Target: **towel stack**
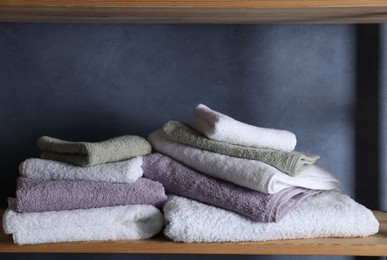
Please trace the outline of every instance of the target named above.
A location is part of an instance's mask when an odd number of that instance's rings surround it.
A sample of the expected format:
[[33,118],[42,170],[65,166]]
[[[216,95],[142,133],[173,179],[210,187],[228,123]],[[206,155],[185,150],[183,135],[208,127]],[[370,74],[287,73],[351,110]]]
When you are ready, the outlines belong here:
[[164,213],[168,224],[164,232],[166,236],[175,241],[192,242],[255,241],[273,239],[283,239],[339,236],[339,237],[364,236],[376,233],[378,229],[378,223],[371,211],[358,204],[348,197],[335,190],[340,183],[334,176],[314,164],[319,157],[315,155],[294,151],[296,144],[296,136],[288,131],[260,128],[245,124],[200,104],[195,110],[193,120],[189,125],[170,120],[163,128],[149,135],[148,140],[158,153],[144,157],[143,169],[145,177],[162,183],[168,193],[172,193],[164,207]]
[[52,242],[77,241],[117,240],[143,239],[148,238],[158,233],[163,227],[163,217],[161,213],[156,207],[161,207],[167,199],[163,186],[159,183],[142,177],[143,173],[143,157],[151,152],[151,146],[145,139],[137,136],[123,136],[96,143],[80,142],[70,142],[45,136],[38,139],[38,145],[42,151],[41,159],[28,159],[21,163],[19,168],[20,176],[17,184],[16,199],[9,198],[9,207],[6,211],[3,218],[3,225],[5,233],[12,234],[15,244],[30,244]]

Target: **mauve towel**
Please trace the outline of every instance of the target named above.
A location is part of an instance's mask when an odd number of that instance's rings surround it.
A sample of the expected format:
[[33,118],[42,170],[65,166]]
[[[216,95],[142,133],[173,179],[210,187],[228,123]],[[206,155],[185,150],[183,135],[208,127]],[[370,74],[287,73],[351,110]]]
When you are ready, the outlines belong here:
[[78,209],[83,209],[124,205],[132,205],[136,204],[143,205],[151,205],[159,207],[165,202],[167,198],[163,186],[157,182],[143,178],[139,178],[135,183],[115,183],[88,181],[46,181],[32,180],[20,177],[18,180],[16,193],[17,199],[16,211],[21,213],[26,212],[33,212],[54,211]]
[[193,199],[228,210],[233,211],[261,222],[277,222],[289,211],[296,205],[305,198],[319,192],[319,191],[295,187],[286,189],[274,194],[267,194],[241,187],[224,181],[211,178],[201,174],[179,163],[168,157],[158,153],[154,153],[143,158],[143,163],[144,177],[160,182],[164,185],[166,192]]
[[40,158],[65,162],[81,166],[91,166],[106,163],[127,160],[139,156],[148,155],[151,151],[151,146],[145,139],[139,136],[131,135],[125,135],[99,142],[72,142],[46,136],[40,137],[37,141],[38,147],[43,151]]

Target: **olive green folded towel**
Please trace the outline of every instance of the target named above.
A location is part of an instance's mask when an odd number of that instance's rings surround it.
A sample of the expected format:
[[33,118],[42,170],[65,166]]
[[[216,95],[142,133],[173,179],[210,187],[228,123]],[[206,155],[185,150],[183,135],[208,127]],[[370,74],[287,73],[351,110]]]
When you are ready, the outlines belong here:
[[37,142],[38,146],[42,151],[41,158],[54,160],[82,166],[91,166],[106,163],[127,160],[134,157],[146,155],[151,152],[151,147],[147,140],[141,137],[132,135],[126,135],[99,142],[71,142],[46,136],[40,137]]
[[184,124],[176,121],[170,121],[164,125],[163,130],[168,139],[191,146],[202,149],[235,157],[261,161],[270,165],[291,176],[295,176],[299,173],[306,167],[314,163],[320,156],[298,152],[297,151],[287,152],[279,150],[241,146],[232,144],[209,139],[201,135]]

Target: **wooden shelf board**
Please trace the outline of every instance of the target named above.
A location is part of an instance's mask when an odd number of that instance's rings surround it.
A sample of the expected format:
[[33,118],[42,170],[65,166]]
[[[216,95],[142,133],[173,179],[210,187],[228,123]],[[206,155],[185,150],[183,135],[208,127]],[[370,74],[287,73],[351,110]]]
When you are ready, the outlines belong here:
[[387,22],[387,1],[383,0],[261,0],[178,0],[122,0],[116,1],[100,0],[0,0],[0,21],[13,22],[102,22],[107,23],[111,22],[148,23],[356,23],[376,23]]
[[160,235],[148,240],[132,241],[87,242],[56,243],[33,245],[17,245],[13,244],[11,235],[5,235],[1,227],[0,240],[0,252],[20,252],[27,253],[35,252],[88,253],[151,253],[174,254],[266,254],[307,255],[354,255],[383,256],[387,255],[387,213],[378,212],[374,212],[380,223],[380,228],[379,233],[373,236],[362,238],[337,238],[315,239],[304,239],[260,242],[216,243],[177,243],[169,240]]

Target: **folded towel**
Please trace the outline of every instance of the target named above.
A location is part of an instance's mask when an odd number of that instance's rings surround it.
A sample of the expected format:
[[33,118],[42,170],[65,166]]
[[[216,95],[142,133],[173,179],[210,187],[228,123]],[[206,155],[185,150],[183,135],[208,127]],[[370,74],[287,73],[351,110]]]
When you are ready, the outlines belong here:
[[161,206],[167,198],[165,194],[164,188],[160,183],[140,177],[135,183],[115,183],[88,181],[46,181],[32,180],[20,177],[18,180],[16,195],[17,195],[17,203],[16,212],[32,212],[55,211],[77,209],[82,209],[102,207],[124,205],[144,204],[148,205]]
[[132,183],[142,176],[143,172],[142,167],[142,156],[124,161],[110,163],[87,167],[81,167],[57,161],[34,158],[28,159],[21,163],[19,167],[19,172],[22,177],[38,180],[86,180],[112,182],[121,182]]
[[149,205],[138,205],[107,207],[91,209],[85,209],[58,211],[26,213],[16,213],[12,200],[9,200],[10,204],[3,216],[3,227],[6,234],[12,234],[15,244],[30,244],[60,242],[81,241],[122,240],[134,240],[150,238],[161,231],[164,221],[163,216],[159,210],[153,206]]
[[41,158],[46,159],[50,159],[69,163],[82,166],[92,166],[94,165],[131,159],[131,158],[148,154],[151,152],[151,148],[148,142],[144,138],[137,136],[126,135],[99,142],[70,142],[46,136],[40,137],[37,142],[38,146],[43,152]]
[[284,216],[294,207],[305,198],[311,195],[318,193],[319,191],[308,190],[301,188],[289,188],[274,194],[268,194],[241,187],[224,181],[211,178],[201,174],[177,162],[166,156],[157,153],[145,156],[143,165],[144,171],[144,177],[162,183],[166,190],[166,192],[194,199],[205,203],[236,212],[260,222],[277,222]]
[[324,191],[306,199],[291,211],[278,223],[263,223],[255,222],[238,214],[182,197],[170,196],[163,208],[165,218],[168,224],[164,232],[167,237],[175,241],[190,242],[225,242],[279,240],[288,239],[330,237],[361,237],[371,235],[378,232],[379,224],[371,211],[354,201],[349,197],[335,190],[331,191]]
[[203,137],[198,133],[185,125],[176,121],[170,121],[163,127],[163,131],[168,138],[174,141],[192,146],[198,148],[207,150],[218,153],[236,157],[261,161],[273,166],[285,173],[294,176],[298,174],[308,166],[314,163],[320,156],[296,152],[297,151],[287,152],[276,150],[242,146],[221,142]]
[[158,130],[149,135],[148,139],[155,150],[167,155],[180,162],[198,171],[213,177],[224,180],[248,188],[266,193],[276,193],[286,188],[296,186],[311,189],[329,190],[335,188],[339,185],[339,181],[331,174],[324,170],[314,165],[308,167],[298,175],[294,177],[283,173],[277,169],[269,165],[259,161],[233,157],[191,147],[167,139],[161,130]]
[[213,110],[203,104],[199,104],[194,111],[194,118],[190,124],[193,129],[211,139],[223,142],[239,145],[273,149],[287,151],[293,151],[297,142],[295,134],[285,130],[280,130],[253,126],[236,120],[228,116]]

